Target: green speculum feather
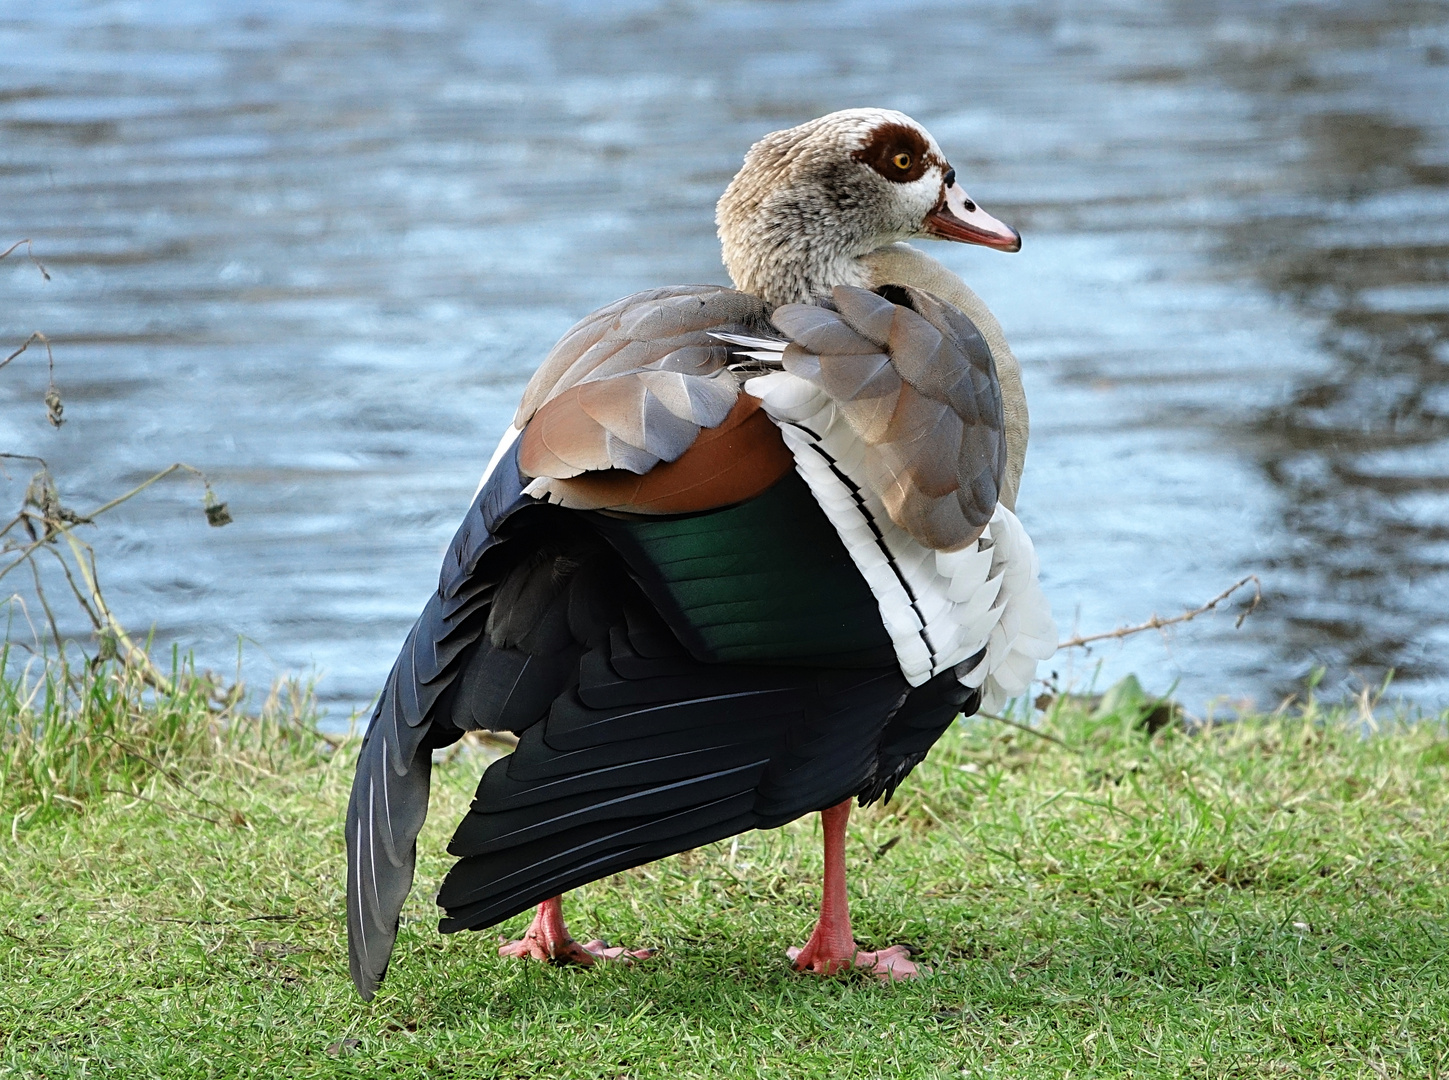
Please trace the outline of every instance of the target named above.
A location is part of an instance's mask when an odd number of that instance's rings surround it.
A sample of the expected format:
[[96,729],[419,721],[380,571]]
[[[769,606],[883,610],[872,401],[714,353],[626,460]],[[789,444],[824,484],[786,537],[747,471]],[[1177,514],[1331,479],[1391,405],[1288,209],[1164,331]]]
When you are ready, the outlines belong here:
[[735,506],[700,514],[660,518],[597,517],[600,529],[625,559],[637,580],[673,625],[686,647],[700,660],[736,663],[781,663],[838,666],[894,663],[894,653],[881,621],[876,600],[803,481],[793,471],[763,494]]

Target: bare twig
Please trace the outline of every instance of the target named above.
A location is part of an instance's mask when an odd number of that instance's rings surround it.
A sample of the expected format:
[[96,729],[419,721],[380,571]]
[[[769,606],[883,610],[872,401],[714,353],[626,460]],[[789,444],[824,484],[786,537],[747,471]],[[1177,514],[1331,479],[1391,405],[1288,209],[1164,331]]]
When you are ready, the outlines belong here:
[[52,280],[47,270],[34,255],[32,241],[28,238],[17,241],[4,251],[0,253],[0,259],[6,258],[22,245],[26,246],[28,256],[46,281]]
[[21,346],[6,357],[0,364],[0,368],[2,368],[27,351],[31,344],[38,342],[44,344],[47,350],[50,370],[53,374],[54,367],[53,352],[48,337],[39,331],[34,331]]
[[196,818],[221,827],[225,827],[226,823],[217,819],[134,792],[114,788],[105,787],[98,789],[104,793],[119,795],[141,801],[167,809],[179,812],[187,816]]
[[1083,647],[1093,642],[1109,639],[1121,639],[1134,634],[1187,622],[1214,609],[1238,590],[1251,582],[1254,587],[1254,596],[1247,608],[1239,615],[1234,628],[1240,627],[1245,619],[1258,607],[1262,599],[1261,583],[1257,575],[1250,574],[1199,607],[1176,616],[1164,619],[1155,614],[1143,623],[1133,626],[1120,628],[1113,631],[1075,637],[1059,643],[1058,648]]
[[13,561],[0,570],[0,580],[17,567],[31,557],[35,551],[47,542],[48,537],[42,537],[35,540],[21,550],[21,554]]
[[1000,722],[1024,732],[1056,744],[1074,753],[1082,752],[1056,736],[1041,730],[996,714],[978,712],[976,715]]
[[48,386],[43,399],[47,409],[47,417],[52,426],[58,428],[64,423],[63,415],[64,406],[54,380],[54,358],[51,344],[47,336],[39,331],[34,331],[21,346],[0,362],[0,368],[5,367],[28,349],[31,344],[38,341],[46,346],[48,361]]
[[46,617],[57,648],[63,661],[65,657],[65,651],[64,640],[60,632],[57,620],[51,608],[42,583],[39,567],[34,560],[30,560],[33,575],[36,595]]
[[208,477],[203,471],[183,462],[176,462],[155,474],[125,493],[103,504],[87,515],[87,521],[91,520],[126,502],[159,481],[179,471],[190,473],[202,482],[205,494],[204,505],[209,523],[215,526],[229,523],[231,519],[226,510],[226,504],[217,501]]
[[46,548],[55,559],[63,573],[71,590],[79,605],[85,612],[92,623],[94,629],[98,631],[102,630],[104,625],[98,614],[92,608],[76,581],[67,562],[61,553],[53,547]]
[[77,540],[70,528],[61,528],[60,531],[68,543],[95,613],[104,622],[104,631],[112,637],[124,662],[135,669],[146,682],[163,693],[172,694],[175,689],[171,681],[156,668],[146,650],[136,645],[109,609],[99,587],[93,548]]

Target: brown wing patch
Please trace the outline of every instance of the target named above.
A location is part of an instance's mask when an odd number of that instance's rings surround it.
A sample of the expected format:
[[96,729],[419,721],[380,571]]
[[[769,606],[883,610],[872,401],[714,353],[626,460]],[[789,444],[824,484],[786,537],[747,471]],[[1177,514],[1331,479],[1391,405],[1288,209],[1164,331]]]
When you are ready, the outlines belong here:
[[[642,476],[620,469],[606,469],[549,481],[539,494],[572,509],[599,509],[644,514],[674,514],[704,511],[741,502],[765,491],[793,468],[793,458],[775,426],[752,396],[741,395],[722,425],[702,431],[688,451],[671,463],[661,463]],[[552,402],[535,417],[521,437],[520,464],[530,472],[523,460],[530,433],[552,406]]]
[[728,367],[731,354],[713,333],[758,334],[767,327],[765,305],[755,296],[715,286],[678,286],[635,294],[591,314],[566,333],[531,379],[513,422],[525,431],[520,448],[520,465],[529,477],[566,479],[585,471],[619,469],[642,475],[661,462],[673,462],[691,446],[700,431],[722,423],[738,399],[738,381]]
[[606,430],[578,404],[580,387],[574,386],[549,401],[535,413],[519,439],[519,466],[526,476],[570,477],[587,470],[610,467]]

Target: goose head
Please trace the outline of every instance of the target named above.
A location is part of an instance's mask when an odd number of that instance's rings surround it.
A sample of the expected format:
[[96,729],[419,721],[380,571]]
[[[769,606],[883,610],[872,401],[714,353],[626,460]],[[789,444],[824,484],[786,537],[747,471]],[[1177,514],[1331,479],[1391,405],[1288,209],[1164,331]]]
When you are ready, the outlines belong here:
[[953,170],[929,131],[901,112],[872,108],[840,111],[764,137],[750,148],[743,165],[717,204],[716,220],[726,266],[736,287],[775,305],[813,300],[839,285],[869,287],[869,271],[859,258],[887,245],[909,239],[928,238],[978,244],[1006,252],[1020,249],[1020,234],[979,208],[961,187]]

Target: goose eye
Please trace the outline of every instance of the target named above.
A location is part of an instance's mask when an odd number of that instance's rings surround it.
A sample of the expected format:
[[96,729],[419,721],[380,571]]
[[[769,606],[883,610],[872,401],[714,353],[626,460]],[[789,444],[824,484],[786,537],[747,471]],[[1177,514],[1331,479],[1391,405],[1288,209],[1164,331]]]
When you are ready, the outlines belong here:
[[897,154],[891,159],[896,168],[904,171],[910,168],[912,161],[911,154],[902,152]]

